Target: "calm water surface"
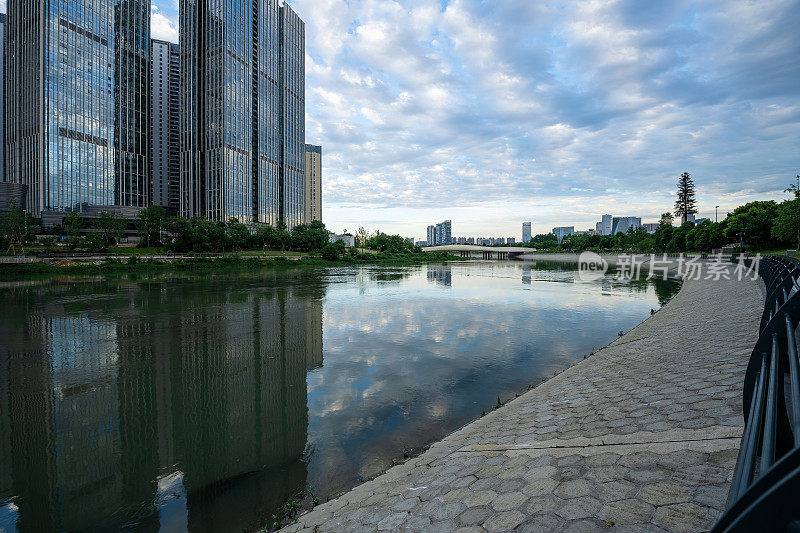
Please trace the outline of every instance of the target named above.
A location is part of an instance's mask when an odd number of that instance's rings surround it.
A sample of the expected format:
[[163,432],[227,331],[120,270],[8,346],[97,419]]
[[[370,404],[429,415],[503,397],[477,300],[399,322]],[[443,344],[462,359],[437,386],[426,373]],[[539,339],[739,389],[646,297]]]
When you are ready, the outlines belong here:
[[571,269],[538,263],[488,262],[446,266],[364,267],[228,273],[199,277],[160,277],[60,278],[0,285],[0,531],[80,530],[90,528],[182,531],[241,530],[269,526],[289,501],[326,498],[384,470],[410,450],[416,451],[491,409],[499,395],[504,400],[577,361],[643,320],[678,289],[672,282],[624,283],[610,278],[582,283]]

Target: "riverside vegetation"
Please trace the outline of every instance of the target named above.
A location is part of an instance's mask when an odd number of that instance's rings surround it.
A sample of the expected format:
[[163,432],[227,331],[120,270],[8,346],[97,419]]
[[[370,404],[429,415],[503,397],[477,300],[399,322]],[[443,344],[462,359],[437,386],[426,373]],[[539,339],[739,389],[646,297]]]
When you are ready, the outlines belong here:
[[[250,228],[234,219],[224,222],[178,217],[165,217],[164,209],[157,206],[142,209],[137,220],[130,222],[111,213],[102,213],[98,219],[85,220],[76,212],[69,213],[61,226],[43,230],[37,221],[15,206],[0,219],[0,246],[12,253],[28,252],[57,256],[59,251],[82,252],[102,257],[101,262],[12,264],[3,266],[2,273],[45,273],[52,272],[91,273],[120,271],[195,270],[239,267],[256,268],[289,265],[316,265],[372,263],[413,263],[453,260],[453,256],[444,252],[426,253],[402,237],[378,232],[371,234],[360,228],[356,248],[346,248],[343,241],[329,242],[329,232],[321,221],[297,225],[289,231],[282,223],[275,227],[263,223]],[[138,248],[118,247],[121,238],[132,230],[139,233]],[[165,260],[146,256],[180,254]]]

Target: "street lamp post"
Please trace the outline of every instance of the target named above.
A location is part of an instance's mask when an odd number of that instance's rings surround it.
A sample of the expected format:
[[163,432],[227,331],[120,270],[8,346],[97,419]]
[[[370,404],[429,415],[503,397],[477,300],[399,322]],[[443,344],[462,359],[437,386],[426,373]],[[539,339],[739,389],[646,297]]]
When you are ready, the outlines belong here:
[[716,206],[715,207],[715,222],[718,222],[718,209],[720,206],[718,205]]

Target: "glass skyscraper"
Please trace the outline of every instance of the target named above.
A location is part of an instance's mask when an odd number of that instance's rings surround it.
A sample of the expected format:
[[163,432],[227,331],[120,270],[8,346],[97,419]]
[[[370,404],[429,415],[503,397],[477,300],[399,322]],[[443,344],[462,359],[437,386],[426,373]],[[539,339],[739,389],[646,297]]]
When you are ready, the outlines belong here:
[[6,117],[7,181],[28,184],[28,209],[35,215],[47,210],[63,211],[84,209],[87,205],[146,206],[149,202],[148,153],[150,50],[150,3],[140,0],[11,0],[8,4],[8,65],[6,81],[7,106]]
[[304,24],[287,5],[278,5],[278,0],[234,0],[228,4],[180,0],[180,31],[181,109],[180,130],[181,215],[223,221],[233,217],[247,224],[258,222],[276,225],[281,220],[291,227],[303,221],[304,215]]

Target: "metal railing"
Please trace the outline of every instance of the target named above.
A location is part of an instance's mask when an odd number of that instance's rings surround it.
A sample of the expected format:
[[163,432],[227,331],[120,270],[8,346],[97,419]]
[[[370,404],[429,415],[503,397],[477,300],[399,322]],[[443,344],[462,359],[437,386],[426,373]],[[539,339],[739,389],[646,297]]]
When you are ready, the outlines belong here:
[[[797,501],[800,490],[800,361],[798,357],[798,326],[800,322],[800,261],[786,256],[767,256],[759,259],[757,268],[766,288],[766,301],[761,320],[759,337],[750,358],[745,377],[743,400],[745,425],[728,500],[727,510],[714,527],[713,532],[776,531],[800,531],[800,506]],[[745,267],[754,267],[754,258],[744,258]]]

